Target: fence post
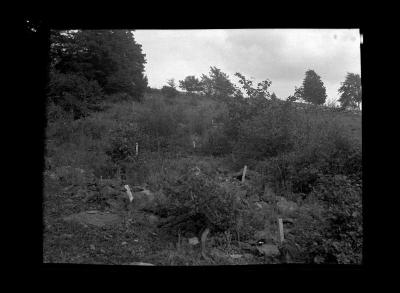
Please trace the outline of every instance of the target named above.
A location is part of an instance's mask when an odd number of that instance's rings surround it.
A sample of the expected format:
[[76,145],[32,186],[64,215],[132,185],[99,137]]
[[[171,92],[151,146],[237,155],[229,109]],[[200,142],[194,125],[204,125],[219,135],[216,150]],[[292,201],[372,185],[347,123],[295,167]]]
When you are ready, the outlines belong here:
[[247,165],[245,165],[243,171],[242,178],[242,182],[246,181],[245,180],[245,176],[247,171]]
[[282,218],[278,218],[278,222],[279,234],[279,240],[281,244],[283,243],[284,239],[283,223]]
[[129,185],[126,185],[124,186],[127,192],[128,198],[129,196],[129,201],[132,202],[133,198],[133,196],[130,189]]

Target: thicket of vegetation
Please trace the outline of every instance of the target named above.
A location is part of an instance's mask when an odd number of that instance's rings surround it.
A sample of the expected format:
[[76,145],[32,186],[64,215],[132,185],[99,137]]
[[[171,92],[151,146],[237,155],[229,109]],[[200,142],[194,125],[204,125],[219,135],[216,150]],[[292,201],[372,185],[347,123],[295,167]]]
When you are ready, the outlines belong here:
[[[56,170],[64,165],[83,169],[97,178],[117,179],[133,185],[146,184],[154,191],[162,190],[169,200],[158,204],[158,212],[177,217],[187,216],[185,224],[202,221],[222,233],[230,233],[237,240],[250,239],[254,232],[264,228],[273,213],[271,205],[258,210],[253,203],[263,200],[266,185],[277,195],[283,196],[298,203],[302,208],[298,211],[300,226],[292,232],[300,248],[296,256],[306,262],[343,263],[360,263],[362,248],[362,225],[361,192],[362,182],[361,145],[352,139],[336,114],[313,107],[298,108],[290,96],[285,102],[268,93],[271,83],[268,79],[254,86],[251,80],[237,73],[242,89],[237,88],[219,68],[211,67],[209,76],[202,74],[200,81],[191,75],[178,83],[187,93],[178,92],[174,79],[160,90],[147,88],[147,81],[143,74],[144,55],[131,34],[125,31],[80,31],[76,32],[55,32],[53,36],[51,77],[49,87],[48,121],[46,147],[46,170]],[[227,162],[234,171],[246,165],[258,174],[256,185],[239,187],[221,182],[217,173],[221,161]],[[314,104],[323,104],[327,95],[319,76],[311,70],[306,73],[302,88],[296,90],[295,96]],[[64,179],[71,182],[79,179],[71,179],[67,173]],[[135,154],[136,142],[139,146],[139,156]],[[346,85],[340,89],[346,93]],[[346,101],[351,100],[349,93]],[[195,167],[201,172],[196,174]]]

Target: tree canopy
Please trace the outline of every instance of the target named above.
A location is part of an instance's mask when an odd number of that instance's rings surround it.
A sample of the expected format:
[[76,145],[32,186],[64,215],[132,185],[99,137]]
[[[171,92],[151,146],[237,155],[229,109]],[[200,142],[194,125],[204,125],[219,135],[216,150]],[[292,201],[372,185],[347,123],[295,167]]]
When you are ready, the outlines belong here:
[[305,72],[305,77],[302,84],[301,88],[295,88],[295,92],[294,97],[296,99],[301,99],[306,102],[311,103],[317,105],[321,105],[325,103],[327,96],[325,87],[322,81],[320,76],[313,70],[309,70]]
[[235,87],[231,81],[230,82],[229,76],[218,68],[214,66],[215,67],[210,67],[209,77],[203,74],[201,77],[201,84],[203,88],[203,94],[210,95],[216,97],[228,97],[232,96],[235,92]]
[[339,102],[340,102],[342,108],[359,108],[362,101],[361,78],[359,74],[347,73],[345,81],[341,83],[341,87],[337,90],[340,94]]
[[[58,80],[58,84],[62,83],[59,77],[65,77],[66,81],[73,79],[84,87],[85,83],[97,84],[106,95],[121,93],[126,94],[136,100],[141,100],[144,92],[147,86],[147,79],[144,75],[145,54],[142,52],[141,45],[136,43],[132,31],[126,30],[78,30],[76,31],[52,31],[51,34],[50,60],[51,58],[50,70],[51,72],[50,79]],[[57,100],[53,98],[54,102],[61,101],[59,96]],[[50,80],[50,87],[55,83]],[[52,93],[53,88],[48,93]]]
[[180,80],[179,83],[179,87],[184,90],[190,93],[196,92],[200,92],[202,89],[201,81],[194,76],[186,76],[184,80]]

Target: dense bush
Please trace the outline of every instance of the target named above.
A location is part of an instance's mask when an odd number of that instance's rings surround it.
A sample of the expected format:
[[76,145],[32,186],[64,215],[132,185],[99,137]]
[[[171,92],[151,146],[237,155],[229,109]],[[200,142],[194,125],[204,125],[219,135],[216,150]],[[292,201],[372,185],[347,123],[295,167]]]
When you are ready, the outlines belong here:
[[223,126],[216,126],[212,127],[205,133],[201,150],[204,154],[208,155],[219,156],[229,154],[232,150],[232,148],[229,139],[224,130]]
[[324,176],[318,179],[317,183],[312,192],[312,197],[320,202],[324,209],[322,213],[312,221],[310,220],[304,225],[308,228],[296,232],[297,239],[302,245],[305,250],[308,262],[341,263],[360,263],[362,258],[362,213],[361,186],[345,176],[339,175],[333,176]]
[[50,81],[48,91],[49,102],[59,106],[63,111],[72,113],[75,119],[86,116],[90,113],[91,110],[95,110],[98,105],[101,101],[103,97],[103,92],[97,81],[89,80],[81,75],[73,73],[67,73],[51,72],[50,77]]
[[201,172],[196,173],[196,169],[189,169],[180,178],[169,183],[164,190],[168,198],[167,205],[163,208],[172,218],[171,222],[175,222],[174,228],[189,231],[198,231],[202,228],[209,227],[214,232],[221,232],[231,230],[235,231],[237,220],[239,216],[239,210],[240,202],[236,200],[235,196],[227,192],[215,182],[212,178]]
[[166,98],[170,99],[175,98],[178,94],[179,93],[175,88],[168,86],[163,86],[161,90],[161,92]]
[[174,117],[170,109],[162,100],[154,99],[149,99],[145,102],[145,106],[138,114],[137,121],[140,131],[147,137],[146,148],[149,151],[161,151],[167,149],[170,143],[172,136],[176,133],[177,125],[177,117]]
[[268,102],[268,104],[256,115],[241,122],[238,131],[237,142],[234,149],[235,156],[244,163],[248,163],[249,160],[261,160],[270,157],[274,157],[282,153],[288,152],[293,148],[295,139],[296,118],[293,114],[291,108],[286,104],[279,105],[273,102]]

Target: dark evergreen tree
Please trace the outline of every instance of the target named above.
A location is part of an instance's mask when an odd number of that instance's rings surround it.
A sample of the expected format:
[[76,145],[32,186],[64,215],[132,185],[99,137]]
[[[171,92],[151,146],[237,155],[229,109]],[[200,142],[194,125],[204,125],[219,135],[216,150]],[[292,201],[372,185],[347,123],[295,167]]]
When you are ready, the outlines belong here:
[[319,75],[313,70],[309,70],[304,74],[306,75],[303,81],[302,87],[296,90],[295,96],[300,96],[305,101],[317,105],[321,105],[325,103],[327,96],[325,87]]

